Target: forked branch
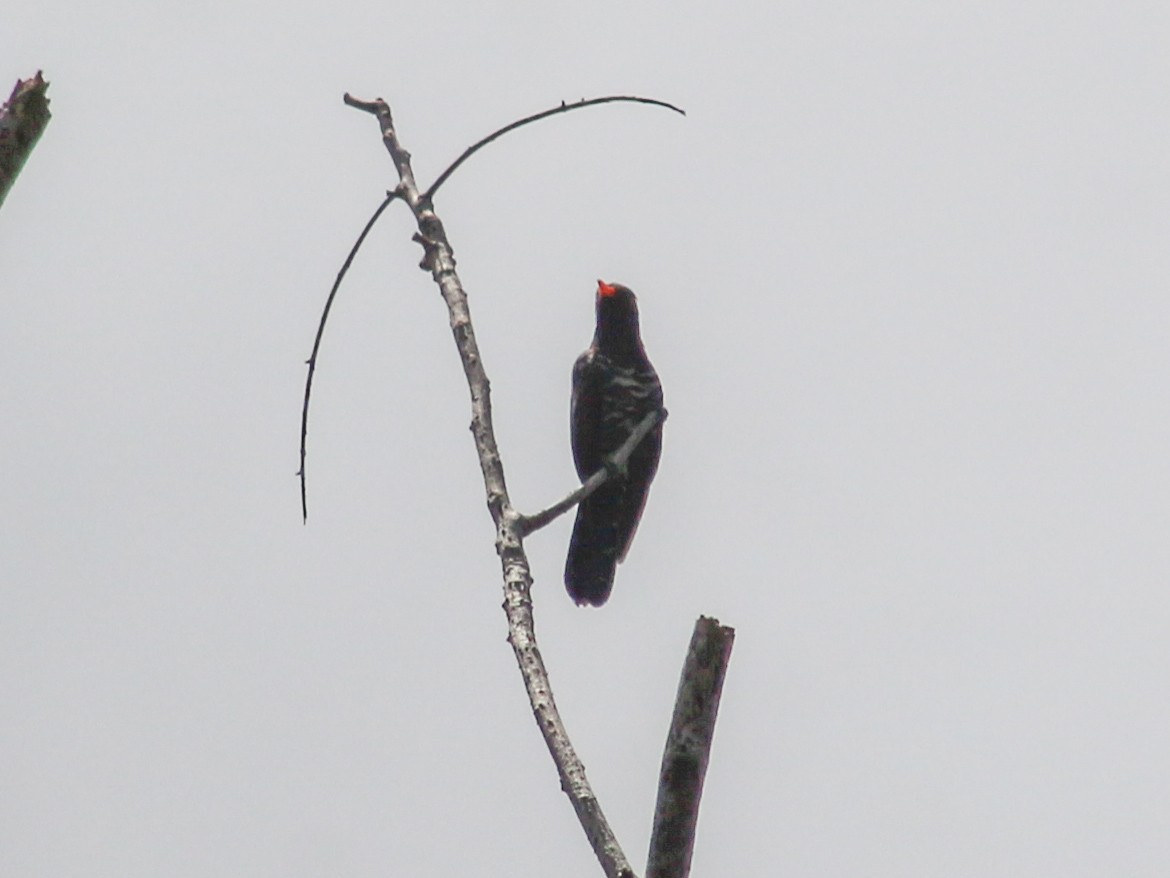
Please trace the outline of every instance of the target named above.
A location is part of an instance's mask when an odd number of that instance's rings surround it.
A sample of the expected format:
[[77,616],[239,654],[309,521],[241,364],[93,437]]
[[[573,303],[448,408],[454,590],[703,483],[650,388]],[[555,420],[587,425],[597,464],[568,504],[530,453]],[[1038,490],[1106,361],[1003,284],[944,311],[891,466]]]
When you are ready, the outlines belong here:
[[472,407],[472,432],[481,467],[489,510],[496,527],[496,548],[501,561],[510,641],[522,674],[532,710],[560,776],[561,783],[608,878],[631,878],[634,874],[595,797],[559,715],[535,635],[530,589],[532,580],[529,562],[522,543],[521,517],[512,507],[492,423],[490,389],[472,326],[467,297],[457,273],[453,252],[442,224],[428,198],[419,192],[410,163],[410,154],[400,145],[389,106],[383,100],[363,101],[345,95],[346,104],[373,114],[379,122],[383,140],[401,179],[396,191],[415,215],[418,231],[414,237],[425,249],[421,267],[430,271],[448,308],[449,321],[468,384]]

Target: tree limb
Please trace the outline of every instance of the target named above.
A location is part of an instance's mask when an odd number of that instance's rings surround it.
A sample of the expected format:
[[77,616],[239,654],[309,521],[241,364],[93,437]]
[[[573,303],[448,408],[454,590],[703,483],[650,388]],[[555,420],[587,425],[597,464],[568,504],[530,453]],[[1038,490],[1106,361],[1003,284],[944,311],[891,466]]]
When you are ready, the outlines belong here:
[[46,94],[48,83],[43,78],[40,70],[33,79],[18,80],[8,101],[0,106],[0,205],[4,202],[6,196],[27,159],[43,132],[51,116],[48,106],[49,102]]
[[720,625],[717,619],[701,616],[696,623],[685,661],[663,758],[647,868],[647,878],[685,878],[689,874],[699,808],[724,678],[734,640],[734,629]]
[[466,294],[456,272],[454,255],[441,221],[434,212],[429,197],[418,190],[408,152],[399,144],[390,109],[383,100],[360,101],[346,94],[345,104],[375,115],[380,125],[383,140],[401,180],[395,192],[407,203],[415,217],[418,231],[413,238],[425,248],[420,267],[430,272],[448,308],[450,324],[468,383],[472,407],[471,428],[482,472],[488,507],[496,527],[496,549],[501,561],[509,635],[535,717],[560,776],[561,783],[608,878],[633,878],[634,874],[602,812],[586,778],[584,767],[573,749],[555,703],[544,663],[535,636],[530,589],[532,581],[530,566],[522,543],[521,517],[511,505],[492,423],[490,389],[472,326]]
[[576,489],[560,501],[532,516],[522,516],[518,525],[524,537],[545,526],[592,494],[617,473],[624,468],[634,450],[649,433],[660,423],[664,422],[668,414],[665,408],[646,415],[622,445],[608,458],[607,462]]

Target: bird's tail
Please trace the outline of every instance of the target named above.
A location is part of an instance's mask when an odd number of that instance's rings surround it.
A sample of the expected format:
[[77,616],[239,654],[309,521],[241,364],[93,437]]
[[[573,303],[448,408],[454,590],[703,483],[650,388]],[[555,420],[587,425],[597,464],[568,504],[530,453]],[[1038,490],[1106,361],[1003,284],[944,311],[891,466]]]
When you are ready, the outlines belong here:
[[612,589],[618,557],[625,545],[611,511],[602,504],[597,503],[599,491],[584,501],[579,507],[569,546],[564,579],[569,596],[579,605],[601,606],[606,602]]

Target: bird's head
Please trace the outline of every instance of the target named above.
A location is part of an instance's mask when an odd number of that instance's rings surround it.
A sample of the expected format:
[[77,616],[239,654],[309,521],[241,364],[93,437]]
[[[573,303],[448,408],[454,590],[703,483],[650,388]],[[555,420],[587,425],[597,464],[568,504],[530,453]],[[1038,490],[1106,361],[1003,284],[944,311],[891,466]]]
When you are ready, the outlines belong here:
[[632,312],[637,315],[637,300],[635,295],[629,288],[619,284],[611,284],[599,279],[597,293],[597,306],[599,317],[603,312],[617,314],[624,312]]
[[597,336],[599,340],[610,340],[616,344],[639,343],[639,322],[637,300],[635,295],[629,288],[619,284],[611,284],[599,279],[596,297],[597,327]]

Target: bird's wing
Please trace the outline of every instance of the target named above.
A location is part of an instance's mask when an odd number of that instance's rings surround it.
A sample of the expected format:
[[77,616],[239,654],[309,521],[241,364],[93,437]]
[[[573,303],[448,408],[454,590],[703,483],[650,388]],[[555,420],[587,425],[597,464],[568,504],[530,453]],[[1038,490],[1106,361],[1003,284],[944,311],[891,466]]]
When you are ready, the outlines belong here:
[[639,445],[634,451],[628,464],[629,480],[618,504],[620,510],[618,514],[619,530],[623,535],[617,559],[619,563],[625,560],[635,535],[648,498],[649,488],[657,469],[662,445],[662,427],[660,423]]
[[594,352],[591,348],[581,355],[574,364],[570,419],[572,451],[577,472],[580,479],[584,480],[603,465],[606,452],[602,444],[601,427],[602,423],[605,382],[604,374],[600,366],[594,362]]

